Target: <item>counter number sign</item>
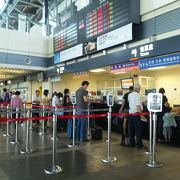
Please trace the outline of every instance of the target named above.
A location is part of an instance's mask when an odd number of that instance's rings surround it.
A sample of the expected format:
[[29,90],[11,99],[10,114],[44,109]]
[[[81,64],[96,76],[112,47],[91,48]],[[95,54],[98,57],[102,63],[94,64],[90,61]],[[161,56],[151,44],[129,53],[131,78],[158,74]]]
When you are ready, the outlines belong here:
[[107,105],[110,107],[114,105],[114,96],[111,94],[110,93],[107,97]]
[[160,93],[149,93],[148,96],[148,110],[151,112],[162,112],[162,94]]
[[76,103],[76,96],[74,95],[72,95],[71,100],[72,100],[72,104],[75,105]]

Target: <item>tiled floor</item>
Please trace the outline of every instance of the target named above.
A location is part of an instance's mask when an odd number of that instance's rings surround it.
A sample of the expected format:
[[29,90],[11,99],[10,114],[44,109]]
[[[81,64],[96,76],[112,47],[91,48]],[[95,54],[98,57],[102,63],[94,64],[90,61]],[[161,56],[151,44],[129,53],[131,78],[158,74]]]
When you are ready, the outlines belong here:
[[[65,132],[58,134],[59,138],[57,145],[57,165],[59,165],[63,168],[63,172],[61,174],[53,175],[46,175],[43,170],[51,166],[52,162],[52,141],[50,138],[52,134],[49,129],[48,134],[41,136],[35,131],[31,132],[31,147],[35,150],[33,154],[23,155],[18,152],[23,148],[24,144],[14,145],[10,144],[11,137],[7,138],[7,137],[0,136],[0,180],[34,180],[38,179],[45,180],[57,180],[61,179],[74,180],[107,180],[137,180],[179,180],[180,174],[180,148],[177,148],[158,144],[158,148],[157,159],[165,165],[161,168],[149,168],[144,165],[148,158],[143,151],[136,148],[123,147],[119,145],[119,134],[113,134],[112,151],[113,156],[117,156],[117,161],[109,165],[101,162],[101,160],[107,156],[107,143],[105,140],[107,136],[107,132],[104,132],[104,137],[102,141],[91,141],[87,143],[81,143],[75,148],[68,148],[67,144],[71,142],[66,136]],[[20,127],[20,132],[19,136],[24,143],[25,127]],[[148,142],[144,143],[148,145]]]

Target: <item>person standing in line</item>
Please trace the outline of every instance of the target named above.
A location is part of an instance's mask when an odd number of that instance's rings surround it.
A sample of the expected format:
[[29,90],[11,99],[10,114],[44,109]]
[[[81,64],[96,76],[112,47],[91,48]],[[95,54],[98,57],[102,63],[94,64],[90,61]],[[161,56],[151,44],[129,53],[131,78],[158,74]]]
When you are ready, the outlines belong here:
[[[47,90],[44,90],[42,100],[42,105],[45,106],[50,106],[50,99],[48,98],[49,90],[45,89]],[[47,120],[44,120],[45,129],[49,128],[48,127],[47,124]],[[44,112],[44,116],[48,116],[48,115],[47,111],[45,114]]]
[[[16,108],[20,109],[18,110],[20,111],[21,110],[23,105],[23,101],[22,98],[19,97],[20,93],[21,92],[17,91],[15,93],[15,97],[12,98],[10,103],[12,108],[13,108],[14,113],[12,113],[12,118],[15,119],[16,118],[16,114],[15,111],[16,113]],[[20,112],[18,114],[18,118],[20,118]]]
[[[76,104],[78,108],[77,110],[77,114],[80,115],[87,115],[88,104],[89,100],[88,95],[88,91],[86,89],[88,88],[89,82],[87,81],[83,81],[80,88],[76,91]],[[87,132],[87,118],[77,118],[76,121],[76,139],[81,141],[82,142],[86,142],[90,141],[86,138]]]
[[[143,145],[142,138],[142,129],[143,125],[141,120],[145,121],[147,119],[143,116],[137,115],[132,115],[134,116],[130,116],[129,121],[129,129],[130,127],[129,138],[130,146],[133,147],[136,145],[135,140],[135,135],[136,137],[137,143],[137,147],[140,149],[146,149],[147,147]],[[138,84],[137,83],[134,87],[133,92],[128,95],[129,107],[129,113],[142,113],[143,109],[143,108],[140,95],[139,93],[140,91],[140,85]]]
[[170,144],[171,140],[172,130],[173,127],[177,127],[177,124],[175,118],[176,114],[175,113],[171,113],[172,109],[171,107],[167,107],[166,113],[164,114],[163,119],[163,133],[165,140],[166,143],[169,144]]
[[[129,145],[129,124],[128,120],[129,118],[128,116],[124,116],[123,119],[123,129],[121,139],[121,144],[122,146],[126,146]],[[122,104],[120,108],[119,113],[129,113],[129,107],[128,96],[132,91],[133,93],[133,86],[130,86],[129,88],[129,92],[126,93],[123,97],[123,99]]]
[[[72,104],[69,96],[70,94],[70,93],[69,89],[64,89],[64,95],[63,102],[63,106],[72,106]],[[68,137],[72,138],[73,134],[72,121],[72,119],[68,119],[68,125],[66,121],[67,127],[67,131]],[[72,115],[72,112],[64,112],[64,115]]]
[[5,89],[4,87],[2,97],[4,103],[9,103],[11,99],[10,98],[9,92],[8,94],[6,87]]
[[159,94],[160,92],[162,95],[162,112],[158,112],[157,115],[157,140],[158,142],[162,142],[162,143],[164,142],[163,129],[163,117],[166,112],[167,108],[168,100],[166,96],[163,94],[165,94],[165,90],[164,88],[160,88],[159,90]]
[[[39,96],[40,92],[41,91],[37,90],[36,89],[35,94],[36,95],[32,96],[32,105],[39,106],[40,106],[41,101],[41,97]],[[39,117],[39,112],[34,112],[33,114],[32,112],[32,117]],[[35,110],[33,111],[38,111],[39,109],[39,107],[33,107],[31,108]],[[37,123],[35,124],[38,125],[39,125],[39,121],[38,120],[33,122]]]

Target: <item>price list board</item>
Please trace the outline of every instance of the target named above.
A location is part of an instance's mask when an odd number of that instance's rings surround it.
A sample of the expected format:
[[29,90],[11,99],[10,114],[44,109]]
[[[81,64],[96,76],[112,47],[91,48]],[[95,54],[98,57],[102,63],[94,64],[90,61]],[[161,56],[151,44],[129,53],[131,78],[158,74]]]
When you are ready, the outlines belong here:
[[127,21],[128,13],[128,5],[127,1],[123,0],[119,1],[115,0],[105,0],[94,9],[87,14],[86,19],[86,37],[89,38],[96,36],[103,33],[103,32],[107,32],[114,28],[118,27],[123,24],[123,22]]
[[54,51],[57,52],[70,47],[76,44],[77,44],[78,40],[77,31],[77,23],[74,23],[72,24],[67,27],[57,30],[56,31],[54,37]]

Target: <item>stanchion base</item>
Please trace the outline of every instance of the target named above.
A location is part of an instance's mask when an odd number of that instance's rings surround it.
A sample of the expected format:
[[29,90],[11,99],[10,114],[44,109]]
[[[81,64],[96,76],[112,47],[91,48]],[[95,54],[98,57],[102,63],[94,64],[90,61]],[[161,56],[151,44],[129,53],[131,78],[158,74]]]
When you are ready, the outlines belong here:
[[74,146],[71,142],[71,144],[68,144],[69,149],[70,148],[76,147],[80,144],[75,144]]
[[54,166],[56,167],[49,168],[44,170],[45,174],[51,175],[60,173],[64,170],[59,166]]
[[1,129],[0,127],[0,132],[3,131],[2,127]]
[[147,155],[151,155],[152,153],[148,151],[143,152]]
[[45,135],[45,132],[39,132],[39,135]]
[[18,144],[22,142],[18,140],[18,141],[13,140],[12,142],[11,140],[11,144]]
[[163,166],[163,164],[158,162],[150,162],[148,161],[145,165],[148,167],[154,168],[158,168]]
[[25,150],[20,150],[20,153],[23,154],[29,154],[35,152],[31,149],[27,149],[29,150],[23,149]]
[[[60,140],[59,139],[59,137],[56,137],[56,141]],[[50,138],[53,142],[53,138],[54,137]]]
[[13,135],[12,134],[3,134],[4,137],[8,137]]
[[116,157],[110,157],[106,159],[104,159],[100,160],[104,163],[111,163],[116,161],[117,160]]

